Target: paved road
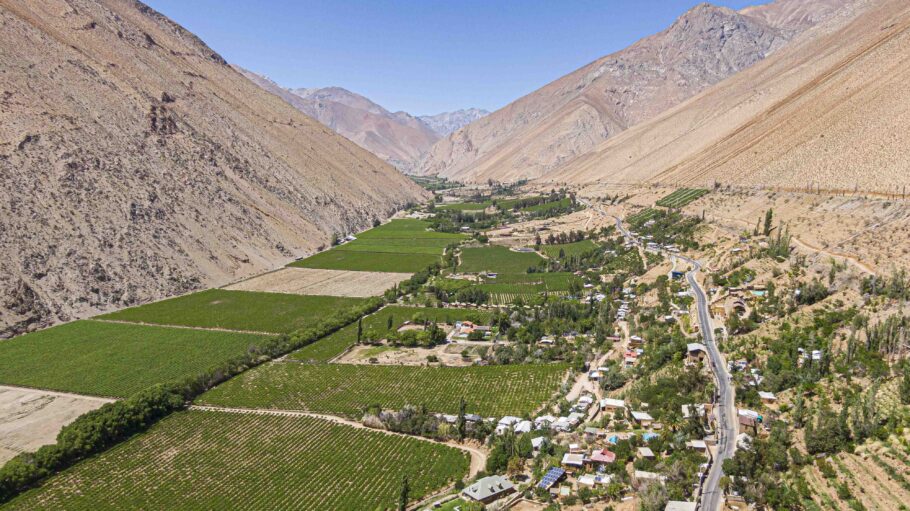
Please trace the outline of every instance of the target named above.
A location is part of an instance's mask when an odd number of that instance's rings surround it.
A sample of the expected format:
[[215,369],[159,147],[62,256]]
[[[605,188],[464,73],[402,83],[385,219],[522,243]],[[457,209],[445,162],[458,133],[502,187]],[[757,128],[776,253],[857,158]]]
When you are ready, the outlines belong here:
[[[703,341],[708,350],[709,358],[716,381],[717,393],[717,402],[715,408],[715,413],[718,420],[717,427],[718,443],[715,458],[704,484],[700,511],[716,511],[722,507],[723,495],[719,484],[723,473],[722,465],[724,460],[733,457],[735,450],[735,440],[738,424],[736,414],[734,389],[724,360],[716,344],[710,320],[708,298],[697,280],[697,275],[701,268],[701,262],[677,254],[678,259],[685,261],[694,267],[685,275],[695,297],[698,314],[699,328],[702,333]],[[640,245],[640,240],[634,238],[629,231],[624,228],[620,217],[615,217],[617,227],[626,239]]]
[[733,457],[735,450],[735,439],[737,432],[737,424],[734,391],[725,362],[716,344],[708,310],[708,301],[706,295],[697,280],[697,274],[701,267],[700,262],[681,256],[677,256],[693,265],[694,269],[687,273],[686,277],[695,296],[698,313],[699,326],[709,356],[717,387],[717,399],[715,411],[718,421],[716,430],[718,435],[717,453],[703,486],[703,496],[700,508],[703,511],[716,511],[722,506],[723,495],[719,485],[723,472],[722,466],[724,460]]

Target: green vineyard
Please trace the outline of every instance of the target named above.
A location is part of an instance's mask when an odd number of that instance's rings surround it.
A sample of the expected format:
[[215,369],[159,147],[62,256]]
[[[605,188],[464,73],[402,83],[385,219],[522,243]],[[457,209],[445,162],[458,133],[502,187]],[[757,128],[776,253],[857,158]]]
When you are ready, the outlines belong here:
[[686,188],[682,189],[679,189],[657,201],[655,205],[663,207],[676,209],[681,208],[687,205],[708,193],[708,190],[702,189],[691,189]]
[[466,476],[469,464],[468,456],[457,449],[438,444],[356,428],[314,418],[229,413],[213,411],[191,411],[175,414],[152,427],[148,432],[65,471],[6,505],[10,510],[58,509],[96,511],[112,509],[239,509],[251,510],[388,509],[396,506],[402,479],[407,474],[412,501]]
[[288,294],[212,289],[176,298],[169,299],[100,316],[103,319],[132,322],[260,332],[279,333],[288,333],[314,324],[327,315],[342,308],[349,308],[364,303],[366,299],[323,296],[307,296]]
[[0,343],[0,383],[104,396],[124,397],[157,383],[166,383],[199,373],[215,365],[245,353],[250,346],[266,338],[258,335],[100,322],[86,320],[66,324],[22,336]]
[[485,416],[522,415],[533,412],[554,394],[565,377],[568,368],[565,364],[452,367],[377,366],[339,364],[307,364],[286,362],[268,364],[250,371],[219,386],[199,398],[201,404],[231,407],[298,410],[341,415],[359,419],[366,407],[376,404],[388,409],[399,409],[407,405],[426,405],[431,412],[457,413],[460,400],[464,396],[469,411]]

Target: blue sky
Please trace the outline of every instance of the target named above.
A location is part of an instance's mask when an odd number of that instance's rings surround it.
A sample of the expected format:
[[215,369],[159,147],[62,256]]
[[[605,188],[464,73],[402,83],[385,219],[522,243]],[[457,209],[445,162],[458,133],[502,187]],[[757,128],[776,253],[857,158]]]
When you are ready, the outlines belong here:
[[[598,1],[482,0],[447,1],[431,0],[398,1],[308,0],[145,0],[148,4],[192,31],[229,61],[265,75],[287,87],[323,87],[335,84],[366,96],[390,110],[403,110],[419,115],[475,106],[493,111],[551,81],[605,55],[625,47],[643,37],[664,29],[678,16],[696,4],[697,0],[602,0]],[[719,0],[713,3],[738,9],[764,0]]]

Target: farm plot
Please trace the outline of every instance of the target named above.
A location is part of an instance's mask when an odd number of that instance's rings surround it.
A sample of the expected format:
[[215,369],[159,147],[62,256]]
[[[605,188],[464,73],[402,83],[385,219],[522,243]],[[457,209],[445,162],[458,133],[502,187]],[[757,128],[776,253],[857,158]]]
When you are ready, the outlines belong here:
[[564,244],[544,245],[540,246],[540,251],[549,257],[554,259],[560,257],[560,253],[565,257],[570,257],[577,256],[589,253],[599,248],[597,244],[590,240],[585,240],[577,242]]
[[66,324],[22,336],[0,343],[0,383],[92,395],[125,397],[157,383],[165,383],[196,374],[225,361],[245,353],[249,347],[267,338],[259,335],[101,322],[86,320]]
[[562,296],[568,294],[571,282],[580,280],[569,272],[555,272],[553,273],[509,274],[502,274],[497,277],[477,286],[480,289],[490,294],[491,302],[495,304],[508,304],[513,303],[520,298],[525,301],[533,299],[543,293],[553,296]]
[[95,409],[112,400],[94,397],[60,393],[15,387],[0,386],[0,466],[16,455],[23,452],[33,452],[43,445],[53,444],[61,428],[85,413]]
[[411,273],[366,272],[312,269],[307,268],[286,268],[249,279],[227,287],[225,289],[239,291],[250,291],[307,295],[354,297],[364,298],[383,295],[384,291],[411,277]]
[[[362,339],[381,339],[391,331],[388,327],[391,318],[392,329],[398,329],[404,322],[409,321],[421,323],[425,320],[440,323],[452,323],[465,320],[472,321],[479,324],[486,324],[490,318],[490,313],[484,311],[461,309],[426,308],[397,306],[388,306],[371,315],[364,317],[362,324]],[[329,361],[357,343],[357,323],[346,327],[303,348],[290,355],[291,359],[321,362]]]
[[464,235],[428,231],[429,224],[423,221],[410,219],[396,220],[359,234],[356,240],[317,254],[306,259],[294,262],[289,266],[323,269],[383,272],[419,272],[440,261],[446,246],[466,239]]
[[658,206],[677,209],[687,205],[708,193],[708,190],[704,189],[691,189],[685,188],[683,189],[679,189],[657,201],[656,204]]
[[488,272],[505,274],[512,273],[525,274],[529,268],[538,267],[545,260],[533,252],[515,252],[506,247],[498,246],[464,248],[461,253],[459,271],[466,273],[475,273]]
[[339,424],[318,418],[233,413],[193,410],[174,414],[152,427],[149,431],[99,455],[78,464],[7,504],[9,509],[59,509],[96,511],[110,509],[237,509],[258,510],[281,509],[392,509],[396,506],[403,476],[407,475],[413,501],[466,476],[470,463],[465,453],[448,446]]
[[289,266],[296,267],[361,271],[376,272],[418,272],[441,260],[441,255],[365,252],[333,249],[328,251],[322,252],[301,261],[294,262]]
[[287,333],[312,325],[337,310],[362,304],[365,300],[358,298],[323,296],[300,296],[287,294],[238,291],[213,289],[175,298],[161,301],[100,316],[101,319],[139,323],[221,329],[254,332]]
[[658,210],[651,208],[647,208],[636,213],[626,218],[626,222],[632,226],[636,228],[647,222],[649,220],[655,217],[659,214]]
[[522,208],[518,211],[539,214],[544,213],[551,213],[551,212],[567,210],[572,207],[572,200],[569,198],[565,198],[560,200],[535,205]]
[[230,407],[301,410],[360,418],[365,407],[375,404],[391,409],[399,409],[407,405],[426,405],[432,412],[457,413],[460,399],[466,398],[468,411],[486,416],[522,415],[533,412],[553,395],[565,377],[568,367],[563,364],[450,367],[379,366],[336,364],[306,364],[283,362],[259,367],[227,382],[200,397],[199,403]]
[[486,201],[484,202],[475,202],[453,203],[440,205],[436,205],[436,209],[444,210],[467,211],[481,211],[493,205],[492,201]]

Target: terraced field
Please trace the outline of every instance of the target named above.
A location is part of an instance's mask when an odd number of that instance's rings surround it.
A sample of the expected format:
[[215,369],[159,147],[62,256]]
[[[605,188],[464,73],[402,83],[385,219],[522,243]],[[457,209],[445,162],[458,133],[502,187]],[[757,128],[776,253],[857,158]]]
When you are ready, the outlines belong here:
[[[362,324],[363,330],[363,338],[381,339],[389,333],[388,324],[389,318],[392,317],[392,330],[396,330],[406,321],[416,321],[421,322],[425,319],[430,321],[452,323],[456,321],[467,320],[482,324],[489,322],[490,313],[476,310],[409,307],[399,306],[388,306],[373,314],[365,317]],[[291,359],[319,362],[326,362],[339,355],[357,342],[357,323],[344,328],[299,350],[291,355]]]
[[429,410],[442,413],[457,413],[460,399],[466,398],[468,411],[486,416],[521,415],[532,413],[554,394],[565,377],[568,367],[564,364],[452,367],[375,366],[357,365],[310,364],[284,362],[268,364],[252,370],[217,387],[199,398],[200,404],[230,407],[299,410],[339,415],[360,419],[365,407],[376,404],[391,409],[399,409],[407,405],[426,405]]
[[139,436],[56,475],[39,488],[27,492],[7,505],[10,510],[58,509],[96,511],[112,509],[234,509],[257,510],[288,509],[310,510],[319,509],[391,509],[396,506],[403,476],[408,475],[412,501],[467,475],[469,460],[463,452],[447,446],[347,426],[316,418],[275,416],[204,411],[188,411],[174,414]]
[[503,274],[514,273],[525,274],[529,268],[536,267],[545,261],[535,252],[515,252],[506,247],[498,246],[485,246],[483,247],[471,247],[462,249],[459,268],[459,272],[470,273],[490,272]]
[[687,205],[710,192],[705,189],[679,189],[664,197],[657,201],[656,204],[658,206],[676,209],[681,208]]
[[111,323],[86,320],[66,324],[0,342],[0,383],[101,396],[125,397],[154,384],[169,382],[199,373],[231,358],[244,354],[250,346],[266,338],[259,335]]
[[101,319],[141,323],[222,329],[254,332],[287,333],[313,324],[339,309],[353,307],[366,301],[361,298],[322,296],[306,296],[286,294],[213,289],[192,294],[161,301],[100,316]]

